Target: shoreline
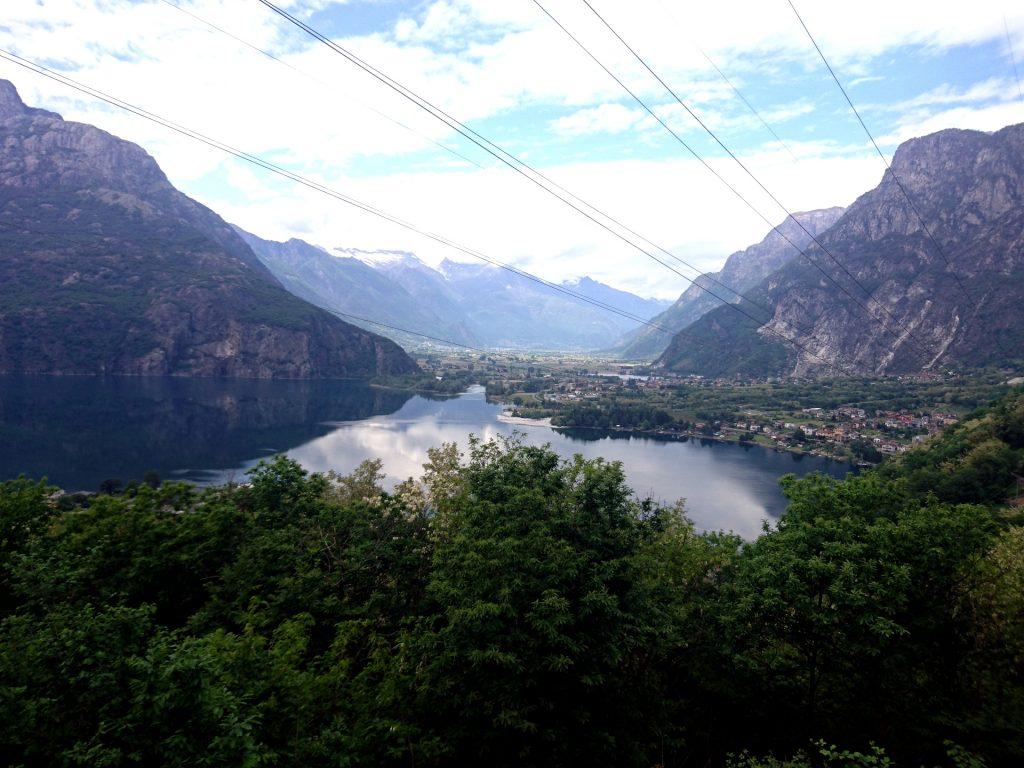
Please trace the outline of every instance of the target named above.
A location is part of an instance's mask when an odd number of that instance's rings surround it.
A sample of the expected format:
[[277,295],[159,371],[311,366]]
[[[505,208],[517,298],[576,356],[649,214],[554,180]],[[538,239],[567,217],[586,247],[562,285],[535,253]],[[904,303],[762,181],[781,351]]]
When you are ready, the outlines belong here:
[[565,424],[555,425],[551,423],[552,417],[537,418],[517,417],[509,415],[504,411],[497,416],[499,422],[523,426],[543,426],[553,430],[564,429],[580,429],[674,439],[697,439],[748,447],[757,447],[781,453],[787,453],[797,456],[814,456],[849,465],[858,470],[875,465],[863,465],[855,461],[823,452],[787,448],[776,445],[765,445],[755,442],[735,440],[687,431],[668,431],[618,427],[614,428],[567,425]]

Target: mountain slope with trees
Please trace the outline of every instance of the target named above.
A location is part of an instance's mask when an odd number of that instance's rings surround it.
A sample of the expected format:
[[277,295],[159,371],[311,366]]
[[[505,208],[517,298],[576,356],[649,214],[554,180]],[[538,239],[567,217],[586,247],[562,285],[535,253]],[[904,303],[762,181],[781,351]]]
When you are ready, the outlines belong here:
[[359,378],[414,372],[418,367],[395,343],[341,321],[285,291],[236,232],[217,215],[175,189],[151,157],[139,147],[89,125],[65,121],[57,114],[25,107],[11,82],[0,81],[0,330],[0,372],[220,376],[267,378]]

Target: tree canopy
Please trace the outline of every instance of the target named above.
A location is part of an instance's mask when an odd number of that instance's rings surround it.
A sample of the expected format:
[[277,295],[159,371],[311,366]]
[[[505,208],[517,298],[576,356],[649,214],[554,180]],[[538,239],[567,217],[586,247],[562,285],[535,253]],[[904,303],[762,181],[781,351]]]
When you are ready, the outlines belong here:
[[0,483],[0,756],[10,765],[169,766],[713,765],[754,766],[1010,766],[1024,763],[1024,536],[1017,516],[1002,506],[1024,453],[1024,397],[1017,395],[880,470],[838,480],[817,476],[783,480],[789,506],[783,517],[754,541],[693,528],[681,506],[635,498],[618,463],[560,459],[547,448],[474,440],[465,455],[450,445],[432,450],[422,478],[383,490],[380,462],[368,462],[351,476],[311,474],[284,456],[260,464],[245,484],[206,489],[152,482],[89,497],[66,497],[44,484],[23,479]]

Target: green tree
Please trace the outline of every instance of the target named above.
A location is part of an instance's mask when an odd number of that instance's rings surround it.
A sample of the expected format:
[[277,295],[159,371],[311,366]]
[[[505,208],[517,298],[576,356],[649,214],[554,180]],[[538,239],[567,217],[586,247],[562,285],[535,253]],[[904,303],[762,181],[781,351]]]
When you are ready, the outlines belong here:
[[942,745],[940,735],[961,709],[963,690],[958,686],[956,670],[964,668],[972,630],[957,606],[959,588],[989,544],[996,522],[986,508],[923,503],[902,497],[875,475],[838,481],[814,476],[784,483],[791,504],[777,527],[743,549],[734,578],[721,593],[724,646],[730,649],[724,663],[738,671],[735,685],[742,706],[763,725],[785,730],[792,750],[816,735],[850,744],[876,736],[904,756],[922,756]]
[[550,450],[509,443],[473,443],[463,472],[467,483],[460,494],[446,501],[445,531],[435,555],[427,593],[437,611],[423,624],[417,641],[424,677],[420,694],[428,708],[423,714],[457,763],[485,761],[502,765],[541,765],[581,763],[647,764],[646,746],[671,727],[650,692],[659,688],[657,663],[678,640],[669,615],[685,594],[682,590],[665,603],[669,584],[656,577],[674,557],[682,567],[697,537],[672,512],[645,507],[632,500],[619,465],[580,459],[564,464]]

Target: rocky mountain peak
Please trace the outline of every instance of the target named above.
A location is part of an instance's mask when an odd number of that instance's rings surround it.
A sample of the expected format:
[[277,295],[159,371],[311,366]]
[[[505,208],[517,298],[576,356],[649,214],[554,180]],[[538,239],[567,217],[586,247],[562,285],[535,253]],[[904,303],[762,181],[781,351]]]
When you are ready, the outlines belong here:
[[836,222],[845,210],[842,206],[834,206],[828,208],[818,209],[809,211],[795,212],[792,216],[816,234],[819,234]]
[[[1024,345],[1024,325],[1020,308],[1024,299],[1024,136],[1024,123],[991,132],[950,129],[906,141],[895,151],[892,166],[910,201],[890,173],[885,173],[877,187],[861,195],[809,250],[835,278],[828,282],[804,260],[793,260],[746,293],[773,312],[770,328],[785,335],[799,328],[813,355],[799,355],[738,314],[717,307],[687,331],[690,339],[704,335],[704,348],[677,335],[661,359],[669,368],[718,376],[739,372],[806,374],[823,370],[822,358],[871,374],[929,370],[941,365],[986,365],[1003,363]],[[859,299],[837,288],[838,272],[820,257],[822,247],[858,281]],[[886,308],[884,316],[866,306]]]
[[342,256],[356,259],[374,268],[399,268],[403,267],[429,269],[416,255],[405,251],[384,249],[370,250],[351,247],[338,246],[333,248],[333,252]]
[[[1,182],[4,186],[73,190],[102,188],[154,203],[153,196],[181,195],[172,187],[154,159],[139,146],[112,135],[94,126],[65,120],[55,113],[25,105],[13,84],[0,79],[0,121],[3,125],[3,144],[0,148]],[[38,118],[30,121],[16,119],[25,117]]]
[[28,116],[43,116],[61,119],[59,114],[40,109],[29,107],[23,102],[14,84],[7,80],[0,79],[0,120]]
[[900,175],[917,171],[937,172],[953,170],[959,167],[967,168],[973,163],[980,148],[987,142],[991,135],[981,131],[957,129],[951,128],[908,140],[898,146],[893,156],[891,166]]
[[441,273],[446,279],[456,279],[471,276],[477,276],[487,274],[496,273],[500,269],[493,265],[484,263],[466,262],[456,261],[446,258],[437,266],[437,271]]
[[14,85],[8,81],[4,80],[0,80],[0,119],[24,115],[27,111],[27,107],[21,99]]
[[890,173],[885,173],[879,185],[861,196],[830,234],[851,241],[855,239],[878,241],[895,235],[908,236],[923,234],[920,216],[928,222],[931,234],[947,251],[956,252],[983,227],[1020,208],[1024,198],[1024,168],[1020,162],[1024,152],[1024,124],[1017,124],[989,133],[973,130],[948,129],[904,142],[894,153],[892,167],[913,201],[913,207],[909,204]]

